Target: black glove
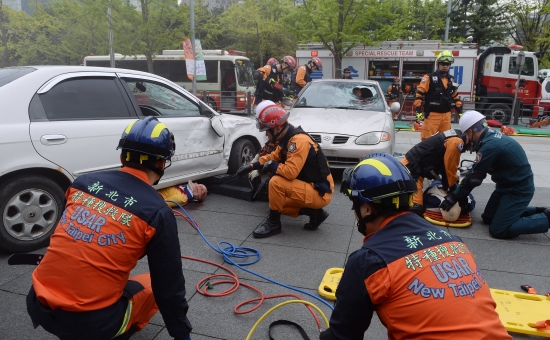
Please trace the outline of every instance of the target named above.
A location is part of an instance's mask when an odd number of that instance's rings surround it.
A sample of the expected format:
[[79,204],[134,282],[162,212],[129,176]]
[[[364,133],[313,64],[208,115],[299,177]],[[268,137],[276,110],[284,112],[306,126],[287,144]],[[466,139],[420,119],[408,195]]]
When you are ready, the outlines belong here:
[[271,160],[270,160],[263,165],[262,173],[272,172],[276,174],[277,168],[279,165],[279,163],[275,161]]
[[459,198],[453,193],[449,193],[440,204],[440,208],[446,211],[449,211],[457,202]]
[[253,169],[253,168],[252,164],[242,165],[237,171],[236,174],[239,177],[241,177],[246,174],[250,173]]

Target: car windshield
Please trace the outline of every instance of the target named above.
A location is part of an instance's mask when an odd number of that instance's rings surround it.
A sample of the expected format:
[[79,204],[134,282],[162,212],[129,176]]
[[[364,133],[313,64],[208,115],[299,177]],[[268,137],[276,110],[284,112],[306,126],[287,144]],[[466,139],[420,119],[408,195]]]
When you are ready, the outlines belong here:
[[236,69],[237,73],[238,83],[241,86],[249,87],[254,85],[253,78],[253,69],[251,64],[249,60],[241,59],[237,59],[235,62]]
[[371,83],[352,82],[354,81],[349,81],[335,82],[313,81],[300,95],[293,107],[324,108],[335,108],[355,110],[386,111],[384,96],[380,94],[377,86]]
[[14,67],[12,68],[4,68],[0,69],[0,87],[1,87],[23,76],[36,70],[35,68],[27,67]]

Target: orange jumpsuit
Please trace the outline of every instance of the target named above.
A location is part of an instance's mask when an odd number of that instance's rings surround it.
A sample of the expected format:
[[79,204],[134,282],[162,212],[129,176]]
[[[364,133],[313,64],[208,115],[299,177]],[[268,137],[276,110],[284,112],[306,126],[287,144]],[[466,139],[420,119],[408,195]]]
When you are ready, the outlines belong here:
[[[314,183],[307,182],[297,179],[305,164],[307,159],[310,154],[312,148],[316,153],[319,149],[318,144],[313,141],[309,135],[305,134],[296,134],[287,140],[283,137],[276,149],[272,152],[261,157],[259,161],[261,166],[270,160],[280,162],[283,158],[283,152],[281,146],[283,143],[287,143],[287,147],[286,160],[277,167],[276,175],[271,178],[269,184],[269,205],[270,209],[280,212],[284,215],[293,217],[297,217],[301,208],[321,209],[330,203],[334,189],[334,182],[330,172],[326,179],[330,187],[330,192],[326,192],[322,197],[314,187]],[[291,124],[287,135],[294,128]]]
[[[450,137],[445,139],[443,135],[439,133],[413,146],[400,162],[407,167],[416,181],[418,192],[413,195],[413,203],[423,205],[423,192],[424,172],[428,167],[434,170],[435,173],[442,176],[442,184],[445,189],[451,188],[457,184],[458,177],[457,172],[463,147],[463,140],[458,137]],[[410,160],[406,157],[409,155]]]
[[[172,211],[157,192],[149,183],[148,177],[143,171],[123,166],[120,170],[95,173],[78,177],[66,193],[66,206],[43,259],[32,274],[32,286],[27,299],[27,306],[35,327],[41,326],[50,333],[81,338],[89,332],[96,334],[94,338],[109,339],[132,328],[139,330],[146,326],[150,318],[160,309],[169,334],[173,337],[185,337],[192,329],[186,316],[188,307],[185,295],[185,280],[182,272],[180,247],[176,221]],[[144,255],[148,255],[149,273],[130,277],[130,272]]]
[[307,65],[302,65],[300,66],[299,66],[296,72],[296,84],[303,88],[306,84],[312,80],[310,74],[312,71],[309,69]]
[[[451,129],[451,114],[450,109],[443,111],[430,111],[429,115],[425,118],[421,133],[421,141],[431,136],[437,132],[443,132]],[[434,76],[440,75],[438,71],[424,76],[417,88],[416,99],[413,105],[417,108],[421,107],[424,96],[435,96],[432,89],[430,93],[430,85]],[[450,94],[457,108],[462,108],[462,102],[460,102],[457,90],[456,89]],[[445,90],[449,89],[449,82],[453,80],[451,76],[440,76],[441,82]],[[430,100],[426,99],[424,103],[424,107],[429,106]]]
[[320,340],[362,340],[375,311],[388,332],[388,339],[467,339],[512,340],[495,312],[496,304],[492,298],[487,281],[475,261],[473,254],[460,238],[432,225],[421,217],[411,213],[401,213],[386,218],[378,231],[365,237],[363,246],[349,256],[336,293],[336,304],[330,319],[330,328],[320,333]]
[[[281,81],[281,76],[277,72],[277,65],[266,65],[256,70],[262,74],[262,80],[259,80],[256,87],[254,105],[258,105],[261,101],[266,100],[271,100],[274,102],[279,102],[283,96]],[[279,85],[282,89],[278,89]]]

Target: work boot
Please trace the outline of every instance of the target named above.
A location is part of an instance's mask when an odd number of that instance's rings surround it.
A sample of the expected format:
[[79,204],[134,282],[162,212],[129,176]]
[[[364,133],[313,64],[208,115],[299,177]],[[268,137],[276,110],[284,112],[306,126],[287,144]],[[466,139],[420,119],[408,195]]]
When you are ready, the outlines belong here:
[[253,232],[253,238],[264,238],[272,236],[281,233],[281,223],[280,219],[281,213],[273,210],[270,210],[269,216],[265,222]]
[[422,218],[425,211],[425,207],[422,205],[418,204],[414,204],[413,206],[409,208],[409,212],[416,214]]
[[537,207],[536,209],[538,213],[540,208],[543,211],[539,211],[545,214],[548,219],[550,225],[550,207]]
[[493,217],[490,217],[482,213],[481,216],[482,219],[484,224],[489,225],[491,225],[493,220]]
[[309,230],[315,230],[327,219],[329,215],[330,214],[322,209],[301,208],[303,209],[300,209],[299,215],[305,215],[310,217],[310,218],[308,223],[304,224],[304,229]]

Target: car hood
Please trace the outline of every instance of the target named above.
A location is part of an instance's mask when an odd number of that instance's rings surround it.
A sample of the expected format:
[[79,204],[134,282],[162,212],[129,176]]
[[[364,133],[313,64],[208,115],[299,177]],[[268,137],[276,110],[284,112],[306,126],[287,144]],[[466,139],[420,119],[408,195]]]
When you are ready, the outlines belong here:
[[384,131],[388,113],[373,111],[368,112],[356,110],[335,109],[315,108],[294,108],[290,110],[289,122],[295,126],[301,126],[304,131],[308,132],[323,132],[337,134],[358,136],[369,131]]

